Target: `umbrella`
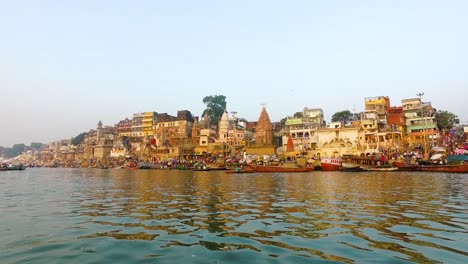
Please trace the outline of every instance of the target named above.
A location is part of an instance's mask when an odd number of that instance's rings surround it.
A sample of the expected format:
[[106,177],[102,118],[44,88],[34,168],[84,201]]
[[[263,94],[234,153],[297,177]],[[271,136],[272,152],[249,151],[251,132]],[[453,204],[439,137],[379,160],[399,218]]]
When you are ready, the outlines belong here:
[[439,159],[444,155],[442,154],[436,154],[432,156],[431,159],[431,160],[435,160]]

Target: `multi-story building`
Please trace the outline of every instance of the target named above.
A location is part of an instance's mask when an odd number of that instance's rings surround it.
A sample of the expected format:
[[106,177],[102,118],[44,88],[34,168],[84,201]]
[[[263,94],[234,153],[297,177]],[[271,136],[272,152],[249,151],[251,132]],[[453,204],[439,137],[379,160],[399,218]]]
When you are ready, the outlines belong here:
[[378,96],[376,97],[369,97],[365,98],[365,111],[373,111],[377,113],[378,117],[377,116],[377,120],[379,127],[380,128],[386,128],[388,122],[387,119],[388,115],[388,111],[390,107],[390,100],[388,96]]
[[119,121],[116,125],[117,135],[120,137],[125,137],[123,136],[130,137],[132,133],[132,120],[126,118],[123,120]]
[[365,149],[371,149],[377,151],[378,147],[379,138],[378,137],[379,130],[378,121],[379,117],[377,112],[369,110],[362,113],[361,114],[360,126],[359,137],[359,146],[361,146]]
[[402,106],[393,106],[395,107],[390,107],[388,111],[388,125],[395,131],[400,131],[403,135],[406,134],[406,116],[404,115],[403,108]]
[[190,111],[186,110],[182,110],[177,112],[177,127],[175,131],[175,134],[173,135],[174,139],[177,139],[185,141],[190,138],[191,138],[191,134],[194,121],[194,118]]
[[141,136],[144,137],[152,137],[154,134],[154,129],[153,131],[154,125],[155,124],[156,124],[158,120],[158,114],[155,112],[144,112],[140,115],[142,116],[141,131]]
[[131,137],[138,138],[142,137],[142,123],[143,115],[140,113],[135,113],[134,115],[133,113],[132,124],[132,130]]
[[186,156],[192,154],[194,146],[191,141],[192,131],[194,122],[194,118],[189,110],[182,110],[177,112],[177,117],[169,115],[166,113],[158,114],[158,121],[154,126],[155,136],[158,143],[157,149],[154,151],[156,156],[170,156],[174,157],[179,156]]
[[245,143],[245,130],[246,122],[242,119],[238,119],[233,115],[229,116],[228,112],[224,111],[219,123],[218,128],[219,126],[218,137],[218,143],[223,144],[223,148],[225,152],[231,152],[236,150],[240,150]]
[[319,108],[310,109],[306,107],[302,113],[302,117],[287,117],[284,127],[282,131],[282,141],[283,149],[286,149],[286,145],[289,137],[291,137],[295,150],[302,150],[315,149],[317,144],[315,132],[317,129],[322,127],[324,123],[324,117],[323,110]]
[[428,143],[434,142],[439,138],[439,134],[435,117],[435,110],[432,106],[430,102],[422,102],[420,98],[402,99],[402,104],[403,112],[405,116],[406,120],[406,126],[408,141],[409,145],[415,145],[415,144],[424,146],[427,148]]
[[352,125],[344,127],[341,122],[336,122],[328,124],[326,128],[320,128],[315,131],[315,135],[317,143],[316,147],[315,152],[318,156],[325,157],[336,157],[341,156],[344,154],[348,154],[355,153],[360,150],[358,143],[359,131],[360,129],[359,124],[352,123]]

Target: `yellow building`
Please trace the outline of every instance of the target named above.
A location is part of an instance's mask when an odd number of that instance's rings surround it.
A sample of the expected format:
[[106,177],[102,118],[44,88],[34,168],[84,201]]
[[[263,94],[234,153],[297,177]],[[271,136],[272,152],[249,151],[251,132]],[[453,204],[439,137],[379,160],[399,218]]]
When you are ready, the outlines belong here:
[[149,136],[153,136],[154,134],[153,125],[156,123],[157,119],[157,113],[155,112],[143,112],[142,115],[142,123],[141,128],[142,136],[144,137]]

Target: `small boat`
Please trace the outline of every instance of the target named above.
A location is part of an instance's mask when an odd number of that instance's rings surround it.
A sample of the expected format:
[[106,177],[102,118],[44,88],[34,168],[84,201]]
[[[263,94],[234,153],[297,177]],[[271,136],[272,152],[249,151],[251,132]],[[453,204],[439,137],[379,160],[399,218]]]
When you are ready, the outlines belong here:
[[464,162],[452,164],[407,164],[403,162],[394,162],[393,165],[397,167],[398,167],[399,170],[404,171],[414,171],[433,172],[437,172],[458,173],[468,173],[468,163]]
[[346,162],[342,162],[341,166],[340,171],[362,171],[361,165],[353,163]]
[[361,169],[365,171],[394,171],[398,170],[398,167],[392,166],[362,166]]
[[240,171],[234,170],[227,171],[224,173],[229,174],[238,174],[253,173],[256,171],[252,170],[246,169],[248,170],[238,170]]
[[342,159],[340,158],[322,158],[321,161],[321,165],[322,171],[339,171],[342,167]]
[[468,163],[462,163],[460,164],[456,164],[436,165],[422,165],[416,166],[416,171],[431,172],[436,172],[457,173],[468,173]]
[[208,168],[193,168],[190,170],[195,171],[209,171],[212,169]]
[[247,168],[255,172],[305,172],[314,171],[315,167],[314,166],[308,167],[298,167],[280,166],[282,165],[274,166],[267,166],[250,164],[246,166],[248,167]]
[[206,167],[192,168],[190,169],[193,171],[214,171],[225,170],[229,170],[225,167],[214,167],[204,166]]
[[162,169],[163,167],[163,165],[162,164],[146,162],[141,162],[138,164],[138,168],[141,169]]
[[21,170],[25,170],[26,168],[25,166],[21,165],[16,165],[12,166],[4,166],[0,167],[0,171],[6,171]]

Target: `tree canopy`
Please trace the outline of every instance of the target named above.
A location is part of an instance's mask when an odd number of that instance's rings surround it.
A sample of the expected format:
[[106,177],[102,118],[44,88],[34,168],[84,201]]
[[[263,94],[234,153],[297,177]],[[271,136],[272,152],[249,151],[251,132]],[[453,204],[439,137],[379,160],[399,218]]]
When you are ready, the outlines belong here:
[[31,148],[34,149],[38,150],[39,149],[43,146],[43,144],[38,142],[32,142],[31,144]]
[[71,142],[74,145],[78,145],[84,141],[85,137],[87,134],[88,133],[85,132],[81,133],[72,139]]
[[203,117],[206,113],[207,114],[209,118],[211,123],[214,124],[218,125],[219,122],[226,108],[226,96],[222,95],[210,95],[212,96],[207,96],[203,98],[203,102],[206,106],[206,108],[203,112],[202,115]]
[[2,156],[5,158],[11,158],[15,157],[19,155],[24,151],[27,150],[27,146],[24,144],[15,144],[10,148],[1,148],[0,156]]
[[437,124],[439,130],[442,131],[446,129],[451,129],[453,128],[455,124],[459,124],[459,120],[458,116],[450,112],[443,110],[438,110],[435,115],[435,117]]
[[331,120],[333,122],[337,122],[341,121],[345,123],[346,123],[354,119],[354,114],[352,114],[349,110],[346,110],[338,112],[334,113]]

